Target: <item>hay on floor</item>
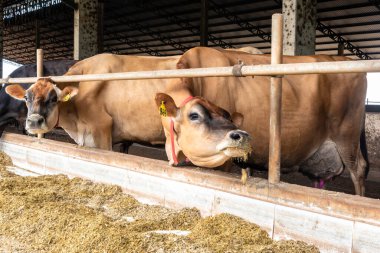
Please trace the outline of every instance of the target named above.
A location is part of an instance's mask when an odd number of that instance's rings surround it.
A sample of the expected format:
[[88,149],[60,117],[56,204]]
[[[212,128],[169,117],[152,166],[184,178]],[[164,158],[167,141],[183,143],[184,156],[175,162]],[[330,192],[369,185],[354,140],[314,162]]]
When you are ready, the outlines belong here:
[[[70,179],[62,175],[55,176],[23,177],[12,174],[6,170],[6,166],[12,164],[10,159],[4,153],[0,153],[0,252],[32,253],[37,252],[279,252],[320,252],[317,248],[302,242],[294,241],[274,241],[270,239],[267,233],[258,226],[231,215],[223,214],[212,217],[201,218],[199,211],[195,209],[172,210],[158,206],[142,204],[132,197],[123,193],[120,187],[94,183],[78,178]],[[183,235],[167,232],[177,230],[189,232]]]

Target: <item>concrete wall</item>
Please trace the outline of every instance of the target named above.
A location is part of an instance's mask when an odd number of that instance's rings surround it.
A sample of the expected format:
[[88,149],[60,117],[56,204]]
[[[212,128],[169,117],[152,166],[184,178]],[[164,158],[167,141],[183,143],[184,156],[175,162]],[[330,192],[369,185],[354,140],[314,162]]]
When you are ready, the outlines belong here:
[[375,170],[380,172],[380,113],[370,112],[372,113],[366,113],[366,133],[367,147],[368,151],[371,170]]

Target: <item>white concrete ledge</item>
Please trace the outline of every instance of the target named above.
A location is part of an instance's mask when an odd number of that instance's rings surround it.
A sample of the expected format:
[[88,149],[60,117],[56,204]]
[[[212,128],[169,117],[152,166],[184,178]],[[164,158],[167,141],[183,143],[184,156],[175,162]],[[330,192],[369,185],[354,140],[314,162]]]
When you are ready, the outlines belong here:
[[296,239],[315,244],[324,252],[380,252],[380,200],[372,199],[289,184],[283,183],[271,185],[265,180],[257,178],[251,178],[245,186],[240,183],[239,177],[220,172],[196,168],[172,168],[165,162],[107,151],[84,148],[80,148],[75,145],[43,139],[39,141],[35,138],[13,134],[4,133],[0,142],[0,149],[10,155],[15,165],[38,174],[65,174],[71,177],[77,176],[99,182],[119,185],[127,192],[143,202],[163,205],[171,208],[194,207],[200,209],[203,215],[212,215],[224,212],[233,214],[260,225],[275,239]]

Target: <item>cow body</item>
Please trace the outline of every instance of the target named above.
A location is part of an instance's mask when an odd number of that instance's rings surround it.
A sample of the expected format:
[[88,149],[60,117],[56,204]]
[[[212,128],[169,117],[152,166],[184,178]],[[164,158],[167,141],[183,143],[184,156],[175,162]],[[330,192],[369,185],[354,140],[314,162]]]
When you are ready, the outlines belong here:
[[[335,149],[335,157],[339,156],[344,167],[349,169],[354,183],[357,194],[364,194],[364,180],[366,163],[361,153],[359,142],[363,124],[365,110],[364,105],[366,93],[366,75],[361,73],[346,74],[287,75],[283,78],[282,91],[281,162],[282,167],[292,167],[303,164],[310,167],[312,163],[304,163],[310,158],[327,142],[333,142]],[[270,77],[257,76],[255,77],[223,77],[183,78],[179,83],[172,83],[174,90],[178,90],[179,86],[191,93],[202,96],[232,113],[236,111],[244,114],[244,121],[241,128],[251,134],[253,151],[250,160],[251,164],[266,167],[268,163],[269,145]],[[197,68],[231,66],[241,61],[247,65],[270,64],[270,55],[251,55],[243,53],[207,48],[193,48],[185,53],[181,58],[178,64],[178,68]],[[283,58],[284,63],[316,62],[348,60],[344,57],[319,56],[297,56]],[[341,171],[340,167],[332,170]]]
[[[133,80],[82,82],[78,84],[58,84],[57,86],[62,88],[68,85],[73,85],[79,88],[78,95],[71,101],[60,105],[59,125],[80,145],[110,149],[112,144],[125,140],[142,142],[154,144],[164,143],[165,137],[155,103],[154,98],[156,93],[163,90],[168,80],[158,79],[160,80]],[[66,75],[71,75],[136,71],[174,69],[178,60],[178,56],[168,57],[160,57],[125,56],[106,54],[101,54],[79,62],[71,68]]]
[[[0,129],[2,129],[9,123],[16,121],[18,124],[23,126],[25,122],[25,118],[27,110],[24,102],[12,98],[5,92],[5,88],[9,85],[4,83],[0,90]],[[77,61],[69,60],[58,60],[56,61],[48,61],[44,62],[43,69],[44,75],[49,76],[62,75]],[[13,78],[20,77],[31,77],[36,76],[36,64],[30,64],[19,67],[8,76]],[[31,84],[21,84],[25,89],[29,88]]]

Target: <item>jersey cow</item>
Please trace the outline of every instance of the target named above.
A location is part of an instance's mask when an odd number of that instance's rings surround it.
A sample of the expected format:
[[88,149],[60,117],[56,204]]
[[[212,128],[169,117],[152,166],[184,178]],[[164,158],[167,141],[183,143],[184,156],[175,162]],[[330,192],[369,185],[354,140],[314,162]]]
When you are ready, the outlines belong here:
[[[367,165],[366,161],[363,157],[364,150],[360,148],[360,137],[363,129],[365,109],[364,104],[366,93],[366,74],[362,73],[344,74],[287,75],[283,78],[282,97],[282,123],[281,164],[283,168],[299,167],[301,171],[311,174],[320,179],[328,179],[342,172],[343,168],[348,168],[357,194],[364,195],[364,182]],[[244,121],[241,128],[249,133],[252,137],[251,143],[253,150],[249,161],[251,165],[267,166],[269,149],[270,78],[262,76],[254,77],[221,77],[183,78],[179,81],[173,81],[170,93],[182,98],[192,94],[199,95],[231,112],[241,112],[244,116]],[[197,68],[231,66],[241,61],[248,65],[270,64],[270,55],[251,55],[246,53],[198,47],[189,50],[179,59],[178,68]],[[295,56],[283,58],[284,63],[304,63],[349,60],[344,57],[322,56]],[[179,99],[176,104],[180,103]]]
[[[9,85],[7,84],[2,84],[0,91],[0,135],[8,123],[15,122],[19,125],[24,125],[27,111],[27,109],[24,102],[19,100],[14,99],[5,92],[5,88]],[[44,62],[43,67],[43,71],[47,76],[54,75],[62,75],[77,61],[69,60],[59,60],[55,61],[48,61]],[[13,71],[9,76],[13,78],[18,77],[32,77],[36,75],[36,64],[28,64],[20,67]],[[21,86],[25,89],[29,88],[31,84],[22,84]]]
[[[232,120],[242,121],[242,116],[236,113],[232,116],[225,110],[199,97],[190,99],[182,109],[175,106],[173,98],[164,93],[171,81],[167,79],[150,80],[104,81],[56,84],[49,79],[40,79],[27,90],[17,85],[7,86],[6,91],[17,99],[25,101],[28,109],[28,116],[26,122],[26,128],[31,134],[46,133],[56,126],[60,126],[80,145],[105,149],[111,149],[113,143],[124,141],[144,142],[154,144],[165,142],[165,136],[155,100],[165,108],[165,113],[168,117],[173,119],[173,130],[177,136],[173,141],[172,150],[186,150],[186,154],[189,160],[197,165],[208,167],[216,167],[233,157],[243,156],[250,151],[248,133],[237,129]],[[175,69],[179,57],[162,57],[122,56],[107,54],[101,54],[79,62],[69,69],[66,75],[70,75],[170,69]],[[188,144],[190,140],[197,140],[189,144],[194,146],[193,150]],[[181,99],[180,95],[174,99]]]

